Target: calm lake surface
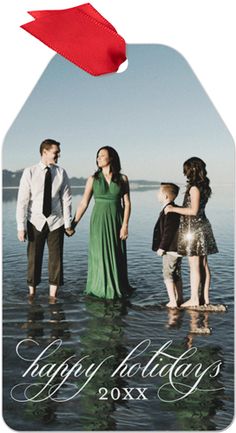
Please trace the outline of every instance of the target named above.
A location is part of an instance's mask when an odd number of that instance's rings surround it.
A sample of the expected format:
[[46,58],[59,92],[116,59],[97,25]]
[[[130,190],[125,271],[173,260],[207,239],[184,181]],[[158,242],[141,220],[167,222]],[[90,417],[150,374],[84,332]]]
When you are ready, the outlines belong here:
[[[132,209],[129,238],[127,242],[129,275],[130,282],[136,289],[130,299],[125,302],[108,302],[86,298],[83,294],[86,280],[89,220],[93,199],[73,238],[65,238],[64,265],[65,285],[60,289],[58,301],[55,305],[48,304],[47,265],[47,251],[45,256],[42,282],[34,302],[30,304],[27,299],[26,270],[26,243],[22,244],[17,240],[15,219],[16,191],[4,190],[3,215],[3,250],[4,376],[4,417],[9,426],[17,430],[55,430],[59,431],[82,430],[221,430],[229,425],[233,417],[233,390],[234,386],[233,369],[233,345],[234,329],[233,306],[234,272],[233,241],[234,237],[233,186],[213,186],[214,193],[207,206],[206,213],[212,224],[220,253],[210,256],[209,260],[212,276],[211,303],[226,303],[229,311],[221,313],[200,313],[192,311],[172,311],[165,308],[167,297],[162,279],[162,261],[151,251],[152,231],[160,209],[155,190],[131,191]],[[151,351],[157,349],[170,340],[174,340],[169,352],[178,357],[190,347],[198,347],[194,363],[202,363],[205,368],[219,359],[224,363],[220,373],[214,378],[205,377],[198,387],[209,391],[199,390],[178,402],[163,402],[157,395],[157,390],[167,381],[168,377],[143,378],[138,374],[130,378],[110,377],[111,373],[136,345],[146,339],[151,339],[152,345],[137,361],[145,365],[150,358]],[[14,401],[10,394],[13,387],[20,383],[40,383],[39,378],[21,378],[31,363],[18,358],[15,346],[24,339],[29,339],[24,346],[24,357],[33,360],[48,344],[58,339],[62,340],[62,347],[44,363],[61,363],[71,355],[76,361],[87,355],[91,361],[98,363],[110,355],[114,355],[110,362],[104,365],[79,395],[65,402],[46,400],[39,402],[28,401],[23,403]],[[98,392],[100,387],[113,388],[125,388],[146,387],[148,400],[111,399],[109,394],[107,400],[99,400]],[[187,261],[184,257],[183,262],[184,296],[189,295],[189,278]],[[58,391],[56,398],[67,398],[75,393],[68,384]],[[85,381],[82,377],[70,377],[67,381],[80,388]],[[175,396],[174,390],[169,387],[165,393],[166,400],[173,400]],[[73,210],[81,197],[81,190],[73,194]],[[211,327],[211,334],[195,333],[197,327],[203,332]],[[181,205],[183,196],[181,192],[176,202]],[[22,397],[22,390],[17,390],[15,396]],[[212,388],[222,390],[210,392]],[[37,341],[39,348],[31,340]],[[190,385],[188,379],[183,383]],[[46,382],[46,378],[42,378],[41,382]],[[185,393],[187,388],[181,388]]]

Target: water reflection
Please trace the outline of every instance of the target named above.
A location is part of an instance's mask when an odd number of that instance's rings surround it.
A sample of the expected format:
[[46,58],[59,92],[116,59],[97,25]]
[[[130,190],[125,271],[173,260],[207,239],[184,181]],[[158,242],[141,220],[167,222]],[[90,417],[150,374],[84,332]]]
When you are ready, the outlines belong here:
[[[124,330],[123,318],[127,313],[128,303],[120,302],[98,301],[92,298],[87,298],[84,303],[86,318],[86,325],[81,331],[80,340],[77,345],[71,343],[62,345],[59,350],[40,362],[40,367],[46,366],[49,362],[58,366],[70,356],[76,355],[76,359],[86,358],[83,362],[84,372],[93,364],[98,365],[108,358],[88,384],[83,388],[85,380],[84,375],[69,380],[77,390],[83,389],[73,400],[73,404],[79,404],[79,408],[74,415],[74,426],[86,430],[116,430],[116,422],[113,415],[118,405],[127,405],[126,401],[122,399],[122,388],[128,384],[120,377],[110,378],[115,368],[127,354],[127,351],[122,343]],[[20,328],[25,334],[22,339],[27,338],[38,342],[41,351],[46,348],[49,342],[58,339],[69,342],[71,335],[62,303],[49,304],[44,306],[32,300],[28,306],[27,319]],[[43,401],[27,401],[23,407],[23,419],[41,422],[43,425],[57,422],[58,403],[54,400],[59,393],[53,394],[53,400],[47,398]],[[40,400],[47,397],[49,389],[45,386],[49,378],[45,376],[32,379],[41,389],[45,388],[40,396]],[[38,350],[32,342],[28,341],[26,346],[31,358],[34,359]],[[64,386],[60,389],[60,399],[70,397],[70,387]],[[120,397],[113,400],[109,394],[113,388],[118,388],[121,392]],[[50,383],[50,388],[61,382],[62,378],[57,374]],[[104,393],[104,387],[108,392],[105,400],[101,399]]]
[[193,334],[203,334],[207,335],[211,334],[212,331],[209,325],[209,312],[200,312],[192,310],[190,310],[186,311],[189,321],[189,341],[193,341]]
[[[114,401],[110,395],[111,390],[115,388],[121,389],[126,386],[125,380],[119,377],[110,378],[115,368],[122,360],[127,355],[127,351],[123,344],[124,325],[122,319],[127,313],[127,305],[123,302],[98,302],[92,299],[88,299],[85,303],[86,310],[88,317],[86,331],[81,338],[81,353],[89,356],[89,363],[91,359],[98,363],[102,362],[106,357],[112,356],[96,374],[94,378],[85,388],[81,400],[82,415],[81,416],[82,429],[94,431],[116,430],[116,421],[113,415],[118,404],[127,404],[125,400],[122,400],[122,394]],[[100,399],[104,396],[105,399]]]
[[181,327],[183,319],[183,312],[179,309],[177,309],[167,308],[167,322],[166,327],[169,328],[175,328],[179,329]]
[[[180,396],[170,387],[165,389],[165,399],[170,402],[161,403],[161,409],[164,411],[170,411],[175,413],[178,427],[179,430],[196,431],[203,431],[216,430],[218,425],[214,422],[214,417],[219,410],[224,410],[224,385],[222,381],[222,373],[213,378],[209,374],[205,374],[199,385],[194,392],[187,396],[187,401],[184,399],[177,401],[173,401]],[[201,347],[194,356],[194,365],[198,364],[206,367],[207,366],[223,358],[221,348],[218,346],[213,346],[209,347]],[[178,356],[190,347],[189,342],[189,338],[187,338],[183,344],[175,345],[171,353]],[[183,391],[186,392],[186,386],[191,387],[193,384],[192,375],[184,378],[178,377],[178,382],[177,387],[181,390],[181,382],[183,385]],[[191,347],[193,342],[194,336],[191,342]]]
[[48,342],[59,338],[64,340],[70,338],[69,324],[66,320],[64,311],[61,303],[48,304],[48,306],[44,307],[33,300],[29,304],[27,315],[27,320],[21,327],[22,330],[26,330],[26,334],[25,338],[36,340],[40,337],[46,337]]
[[[25,338],[38,342],[41,351],[48,346],[50,342],[59,338],[63,340],[68,340],[70,336],[69,324],[66,320],[64,311],[61,303],[54,303],[43,306],[32,299],[29,303],[26,322],[20,327],[26,334],[24,337],[22,334],[22,340]],[[40,399],[45,401],[27,401],[22,408],[22,414],[25,420],[36,422],[40,422],[45,425],[55,422],[58,403],[55,401],[46,398],[48,394],[48,388],[45,386],[49,379],[47,375],[43,377],[37,377],[35,381],[40,389],[46,388],[40,395]],[[68,356],[75,354],[72,348],[64,348],[63,346],[62,350],[56,352],[50,356],[50,363],[54,363],[58,365],[68,358]],[[35,344],[31,343],[28,341],[26,346],[32,360],[35,358]],[[50,386],[56,385],[58,382],[58,375],[51,382]],[[47,365],[49,361],[49,358],[45,358],[45,361],[40,366],[42,367]]]
[[[132,192],[132,214],[128,244],[128,262],[130,279],[137,288],[127,304],[106,302],[86,298],[82,295],[86,280],[89,225],[89,209],[76,236],[65,240],[65,285],[59,292],[59,301],[55,304],[48,304],[47,264],[45,260],[42,283],[32,304],[27,304],[27,289],[25,281],[26,263],[26,244],[20,244],[16,239],[15,201],[4,202],[4,231],[4,273],[3,277],[4,301],[4,416],[10,426],[18,430],[55,430],[59,431],[98,430],[174,430],[189,429],[193,426],[200,429],[200,424],[211,429],[223,429],[231,422],[233,411],[233,284],[233,215],[230,209],[231,198],[220,190],[216,190],[209,213],[209,217],[214,226],[221,254],[209,258],[212,274],[212,302],[225,303],[229,306],[227,313],[201,312],[190,310],[171,310],[164,307],[166,294],[163,282],[161,264],[151,251],[151,238],[157,210],[154,192]],[[153,392],[148,401],[99,400],[98,390],[102,387],[113,388],[140,386],[143,382],[135,378],[127,384],[118,378],[110,379],[110,372],[136,344],[149,337],[155,349],[171,339],[178,353],[192,347],[198,347],[204,364],[218,356],[224,361],[224,366],[217,380],[224,383],[225,392],[193,394],[179,404],[161,404],[154,392],[161,382],[151,378],[146,386]],[[87,354],[95,361],[101,360],[110,354],[114,356],[81,393],[77,398],[65,403],[47,401],[40,403],[17,403],[11,399],[9,391],[20,379],[24,368],[15,354],[16,343],[25,338],[29,339],[29,354],[33,356],[35,349],[31,340],[37,340],[42,348],[60,338],[63,342],[63,350],[56,352],[54,361],[59,363],[74,354],[77,359]],[[183,260],[183,272],[184,290],[188,293],[189,275],[187,260]],[[59,397],[70,394],[70,387],[60,389]],[[79,200],[78,196],[73,197],[74,206]],[[79,378],[76,385],[82,382]]]

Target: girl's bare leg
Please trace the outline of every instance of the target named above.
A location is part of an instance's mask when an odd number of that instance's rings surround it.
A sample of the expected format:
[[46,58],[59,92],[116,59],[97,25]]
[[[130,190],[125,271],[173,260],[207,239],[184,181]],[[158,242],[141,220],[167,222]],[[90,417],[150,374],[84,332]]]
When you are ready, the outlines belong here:
[[205,304],[209,304],[209,291],[210,287],[211,277],[210,271],[208,263],[207,256],[204,256],[203,259],[203,264],[205,271],[205,275],[204,292],[204,302]]
[[199,306],[199,289],[201,277],[200,276],[200,257],[198,256],[192,256],[188,257],[189,261],[190,271],[190,278],[191,292],[191,298],[180,306],[186,307],[191,306]]

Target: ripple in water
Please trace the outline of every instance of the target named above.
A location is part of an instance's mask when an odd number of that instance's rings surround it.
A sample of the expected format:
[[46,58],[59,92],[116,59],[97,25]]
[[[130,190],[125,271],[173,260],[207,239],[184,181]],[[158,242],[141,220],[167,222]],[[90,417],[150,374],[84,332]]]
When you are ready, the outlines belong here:
[[[16,238],[15,211],[15,200],[3,204],[4,220],[4,253],[3,276],[4,300],[3,304],[4,370],[4,419],[15,430],[43,430],[62,431],[95,430],[219,430],[229,426],[233,416],[233,322],[233,221],[232,204],[228,195],[216,190],[209,206],[208,216],[213,226],[220,253],[209,258],[212,275],[211,300],[216,303],[224,303],[229,306],[228,313],[214,313],[168,310],[164,307],[167,298],[162,278],[161,260],[151,250],[152,230],[159,210],[154,191],[132,193],[132,214],[128,244],[129,280],[136,289],[132,297],[125,302],[108,302],[85,297],[83,293],[86,284],[89,219],[90,210],[83,220],[77,234],[71,239],[65,239],[65,285],[60,290],[59,301],[53,305],[48,304],[47,269],[47,252],[44,259],[43,278],[36,299],[32,304],[27,303],[26,270],[26,244],[19,244]],[[55,356],[54,362],[60,363],[70,355],[77,359],[86,355],[97,362],[112,354],[114,356],[105,368],[100,370],[79,396],[65,403],[47,400],[40,403],[28,402],[23,404],[13,401],[10,396],[10,390],[20,379],[25,366],[15,355],[16,344],[25,338],[30,339],[26,349],[28,358],[35,356],[35,348],[31,340],[35,340],[43,347],[59,338],[63,341],[62,351]],[[166,403],[157,398],[157,390],[164,382],[164,378],[142,379],[138,375],[130,378],[110,377],[115,368],[139,342],[148,338],[152,340],[152,346],[155,350],[169,340],[173,340],[173,353],[180,354],[194,345],[198,348],[197,361],[207,365],[217,359],[223,360],[223,369],[211,385],[205,381],[204,386],[224,387],[220,392],[197,392],[177,403]],[[98,391],[100,387],[114,388],[148,386],[149,400],[99,400]],[[183,275],[186,297],[189,291],[189,278],[187,261],[183,259]],[[70,394],[70,387],[65,386],[56,396],[62,398]],[[211,334],[195,333],[196,329],[211,329]],[[225,223],[226,213],[219,211],[219,202],[221,209],[229,209]],[[75,386],[80,387],[82,381],[79,377]],[[80,198],[74,196],[74,207]],[[170,389],[166,396],[172,398]],[[147,360],[143,354],[142,361]]]

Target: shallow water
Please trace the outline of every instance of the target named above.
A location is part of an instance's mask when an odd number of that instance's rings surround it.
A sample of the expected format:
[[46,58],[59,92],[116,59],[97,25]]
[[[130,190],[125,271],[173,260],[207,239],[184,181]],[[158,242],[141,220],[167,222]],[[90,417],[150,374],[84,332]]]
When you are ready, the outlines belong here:
[[[48,304],[47,290],[47,251],[45,256],[42,282],[34,302],[30,304],[27,300],[26,273],[26,244],[19,243],[16,238],[15,207],[15,191],[4,193],[3,214],[3,244],[4,252],[3,262],[4,363],[4,418],[10,427],[19,430],[218,430],[228,427],[233,417],[233,336],[234,332],[233,323],[233,213],[232,188],[228,186],[216,186],[207,208],[207,215],[212,224],[220,253],[209,257],[212,274],[211,302],[228,304],[227,313],[202,313],[187,311],[169,311],[164,306],[167,298],[162,279],[161,260],[151,250],[152,230],[160,210],[155,191],[132,191],[132,213],[129,238],[127,243],[129,275],[130,282],[136,289],[132,296],[124,302],[108,302],[84,297],[83,292],[86,280],[89,221],[92,204],[81,222],[75,236],[65,239],[64,266],[65,285],[60,290],[58,302],[53,305]],[[9,393],[16,384],[23,382],[22,374],[30,364],[16,356],[16,345],[24,339],[29,339],[23,347],[28,359],[32,359],[39,353],[31,340],[37,341],[41,349],[57,339],[62,339],[62,346],[54,355],[54,362],[60,363],[70,355],[77,360],[86,355],[98,363],[112,354],[111,361],[102,367],[80,394],[70,400],[63,402],[48,400],[41,402],[15,402]],[[145,364],[151,351],[158,349],[169,340],[173,340],[170,352],[180,355],[193,346],[198,348],[194,362],[201,362],[205,367],[219,359],[224,362],[219,376],[201,383],[204,389],[221,387],[220,391],[198,391],[177,402],[163,402],[157,395],[157,391],[166,381],[167,377],[144,378],[137,374],[132,377],[110,377],[111,373],[135,346],[145,339],[151,339],[151,347],[139,359]],[[137,399],[99,400],[98,390],[102,387],[116,388],[147,387],[147,400]],[[187,298],[189,289],[187,260],[183,259],[184,294]],[[69,384],[59,389],[56,398],[67,398],[73,394]],[[84,383],[82,378],[70,379],[78,388]],[[211,328],[211,335],[195,333],[196,327],[203,331]],[[165,400],[173,399],[173,388],[165,393]],[[79,193],[73,196],[74,208],[81,197]],[[177,202],[181,204],[182,194]],[[27,381],[35,383],[36,378]]]

